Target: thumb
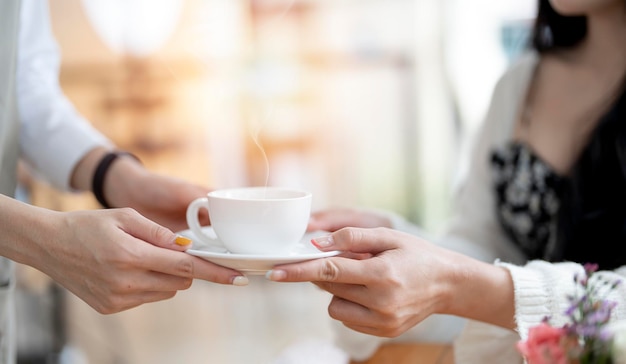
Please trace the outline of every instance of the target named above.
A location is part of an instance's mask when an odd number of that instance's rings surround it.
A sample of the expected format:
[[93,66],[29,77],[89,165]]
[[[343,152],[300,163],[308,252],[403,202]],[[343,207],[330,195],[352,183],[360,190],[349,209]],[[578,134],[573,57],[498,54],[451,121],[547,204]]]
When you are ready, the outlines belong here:
[[[344,283],[365,285],[370,278],[375,279],[378,275],[371,273],[377,271],[375,259],[357,260],[340,257],[332,257],[323,259],[316,259],[298,263],[276,266],[266,274],[267,278],[274,281],[291,282],[303,282],[308,281]],[[383,252],[400,247],[403,239],[407,239],[400,232],[385,228],[345,228],[326,236],[312,239],[312,243],[322,250],[326,251],[333,250],[363,254],[377,255]]]
[[175,234],[169,229],[160,225],[137,213],[135,213],[131,218],[132,221],[126,224],[123,228],[127,233],[139,239],[147,242],[153,245],[160,247],[178,251],[185,251],[191,246],[192,240],[189,238]]
[[354,228],[344,228],[329,235],[312,239],[312,243],[322,251],[338,250],[343,251],[357,253],[369,253],[375,255],[385,251],[398,248],[402,240],[399,232],[386,228]]

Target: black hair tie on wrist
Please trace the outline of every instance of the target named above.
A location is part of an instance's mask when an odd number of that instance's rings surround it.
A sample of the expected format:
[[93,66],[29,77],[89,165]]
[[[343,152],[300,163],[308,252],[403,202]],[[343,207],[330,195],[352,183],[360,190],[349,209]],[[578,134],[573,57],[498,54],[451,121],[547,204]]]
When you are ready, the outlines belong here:
[[137,157],[130,153],[125,151],[113,151],[106,154],[100,161],[97,166],[93,176],[92,185],[92,191],[95,197],[100,204],[105,208],[111,208],[111,207],[106,200],[103,192],[104,186],[104,181],[107,173],[110,167],[115,160],[120,157],[125,156],[129,156],[138,161],[140,160]]

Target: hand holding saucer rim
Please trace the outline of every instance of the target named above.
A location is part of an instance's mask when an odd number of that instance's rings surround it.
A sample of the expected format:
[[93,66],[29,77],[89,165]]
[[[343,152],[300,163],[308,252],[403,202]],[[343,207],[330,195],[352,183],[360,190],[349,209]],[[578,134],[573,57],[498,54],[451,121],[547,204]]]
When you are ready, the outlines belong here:
[[[306,233],[294,250],[288,254],[282,255],[266,255],[244,254],[237,254],[229,252],[220,245],[221,244],[216,238],[214,244],[199,240],[191,230],[185,230],[177,233],[193,240],[191,248],[186,251],[189,254],[200,257],[213,263],[244,272],[250,274],[262,274],[271,269],[276,265],[299,262],[333,256],[340,254],[340,251],[321,252],[309,241],[313,238],[322,235],[328,234],[328,232],[319,231]],[[204,232],[208,235],[215,236],[213,229],[210,227],[203,227]]]

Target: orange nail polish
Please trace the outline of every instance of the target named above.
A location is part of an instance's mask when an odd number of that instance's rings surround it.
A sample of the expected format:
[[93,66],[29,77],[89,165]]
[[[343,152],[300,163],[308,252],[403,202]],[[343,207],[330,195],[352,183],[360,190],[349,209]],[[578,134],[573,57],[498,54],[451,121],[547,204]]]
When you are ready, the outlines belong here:
[[180,246],[186,246],[192,243],[192,240],[186,237],[181,236],[177,236],[175,240],[175,243]]

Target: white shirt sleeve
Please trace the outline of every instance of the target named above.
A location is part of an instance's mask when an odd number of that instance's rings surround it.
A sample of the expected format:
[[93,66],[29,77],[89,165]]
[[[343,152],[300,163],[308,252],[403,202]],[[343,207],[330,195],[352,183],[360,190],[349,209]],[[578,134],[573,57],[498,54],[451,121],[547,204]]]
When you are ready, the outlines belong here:
[[20,142],[21,153],[25,161],[41,177],[56,187],[65,190],[69,189],[70,176],[77,162],[90,150],[101,145],[111,145],[110,141],[92,127],[75,109],[63,93],[58,82],[60,59],[59,50],[52,34],[49,16],[48,2],[39,0],[24,0],[22,3],[18,44],[17,87],[18,110],[21,119]]

